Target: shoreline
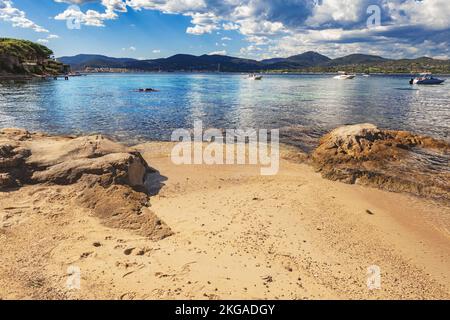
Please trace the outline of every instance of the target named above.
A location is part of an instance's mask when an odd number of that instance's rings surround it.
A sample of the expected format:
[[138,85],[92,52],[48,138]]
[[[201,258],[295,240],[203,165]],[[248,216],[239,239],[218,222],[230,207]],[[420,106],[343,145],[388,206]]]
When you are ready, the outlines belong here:
[[3,81],[27,81],[46,80],[55,77],[63,77],[64,75],[65,74],[51,75],[36,75],[32,74],[20,75],[16,75],[10,74],[12,75],[0,75],[0,82]]
[[[31,161],[46,168],[33,178],[43,181],[0,192],[0,252],[5,262],[0,268],[0,298],[61,299],[365,299],[448,299],[450,295],[450,207],[427,199],[324,179],[309,165],[298,162],[299,154],[293,149],[282,148],[279,175],[263,177],[259,175],[259,167],[206,165],[176,166],[170,160],[169,155],[173,142],[148,142],[129,148],[96,136],[73,138],[10,132],[18,144],[31,150]],[[122,159],[124,153],[135,156],[139,154],[151,168],[146,185],[149,194],[144,202],[143,193],[111,181],[103,159]],[[86,162],[87,168],[99,165],[106,169],[90,173],[70,183],[55,183],[44,179],[65,179],[69,164]],[[367,290],[367,268],[373,265],[381,267],[382,287],[378,290]],[[70,265],[79,267],[82,273],[81,290],[67,290],[67,269]],[[141,230],[139,219],[131,212],[139,212],[156,224]]]

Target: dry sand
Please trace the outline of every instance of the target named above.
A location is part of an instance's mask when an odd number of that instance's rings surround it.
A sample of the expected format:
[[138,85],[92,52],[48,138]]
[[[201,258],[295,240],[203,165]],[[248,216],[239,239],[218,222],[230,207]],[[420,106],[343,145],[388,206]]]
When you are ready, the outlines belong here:
[[[415,299],[450,299],[450,208],[445,205],[407,195],[325,180],[309,166],[295,161],[296,156],[286,150],[277,176],[259,176],[259,167],[243,166],[174,166],[168,156],[171,143],[148,143],[137,147],[149,164],[160,172],[154,174],[149,208],[170,227],[174,234],[159,241],[154,241],[125,229],[107,227],[87,208],[74,201],[77,186],[26,186],[14,191],[0,192],[0,299],[41,299],[257,299]],[[381,267],[381,290],[369,290],[367,286],[367,268],[372,265]],[[69,290],[66,285],[70,265],[81,269],[81,289]]]

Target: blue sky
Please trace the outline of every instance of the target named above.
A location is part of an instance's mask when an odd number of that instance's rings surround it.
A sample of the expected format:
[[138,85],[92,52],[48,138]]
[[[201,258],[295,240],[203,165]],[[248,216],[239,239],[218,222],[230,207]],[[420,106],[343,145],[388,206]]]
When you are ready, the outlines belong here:
[[259,59],[297,54],[311,50],[335,57],[358,52],[381,55],[394,58],[421,56],[425,55],[440,58],[450,58],[450,0],[444,0],[37,0],[0,0],[0,36],[27,39],[40,42],[54,50],[56,56],[73,55],[80,53],[95,53],[118,57],[149,58],[165,57],[178,53],[204,54],[217,53]]

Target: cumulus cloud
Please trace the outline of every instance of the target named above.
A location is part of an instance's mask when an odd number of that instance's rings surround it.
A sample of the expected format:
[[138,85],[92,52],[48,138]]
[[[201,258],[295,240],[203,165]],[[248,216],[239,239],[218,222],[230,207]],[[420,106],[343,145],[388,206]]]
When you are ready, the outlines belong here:
[[[104,7],[105,5],[105,9],[104,13],[93,10],[87,10],[86,12],[82,12],[78,7],[71,6],[63,12],[59,14],[55,17],[56,20],[75,21],[79,22],[81,24],[89,26],[101,27],[105,26],[104,21],[116,19],[118,16],[115,12],[126,12],[126,5],[120,0],[102,0],[101,2]],[[91,1],[75,0],[77,1],[68,0],[60,1],[62,0],[57,0],[57,2],[66,2],[82,4]]]
[[450,1],[446,0],[428,0],[424,1],[407,1],[397,4],[391,2],[387,2],[386,6],[391,14],[392,18],[397,24],[406,25],[419,25],[425,28],[435,30],[450,28]]
[[[394,56],[403,50],[405,55],[428,53],[443,55],[447,54],[450,25],[450,1],[445,0],[271,0],[89,0],[53,0],[78,5],[93,1],[103,4],[104,12],[89,10],[85,12],[66,10],[55,18],[60,20],[75,18],[83,24],[91,26],[104,26],[107,20],[117,19],[120,13],[129,10],[155,10],[169,14],[180,14],[191,18],[191,25],[185,30],[189,34],[199,36],[223,30],[237,32],[243,35],[250,45],[242,50],[246,54],[264,55],[269,54],[287,55],[311,49],[326,52],[333,57],[343,53],[359,51],[369,53],[376,53]],[[375,4],[380,10],[381,26],[370,26],[366,23],[369,16],[368,7]],[[434,46],[434,48],[421,47],[426,43]]]
[[193,27],[188,27],[186,31],[186,32],[190,34],[199,35],[207,33],[210,33],[215,30],[219,28],[218,23],[219,20],[214,14],[210,13],[194,13],[189,15],[192,17],[191,23],[195,26]]
[[12,0],[0,0],[0,20],[12,23],[14,27],[26,28],[31,29],[37,32],[44,32],[42,33],[48,32],[48,30],[38,25],[26,17],[26,13],[14,7]]

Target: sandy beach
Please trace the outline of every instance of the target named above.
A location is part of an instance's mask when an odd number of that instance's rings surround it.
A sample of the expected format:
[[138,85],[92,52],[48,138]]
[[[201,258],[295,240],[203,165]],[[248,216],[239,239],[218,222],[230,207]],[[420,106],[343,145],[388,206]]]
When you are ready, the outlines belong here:
[[[302,157],[295,149],[282,147],[279,173],[274,176],[260,176],[258,166],[174,165],[169,156],[173,143],[150,142],[133,147],[155,171],[149,176],[150,195],[140,210],[153,219],[152,237],[146,236],[128,220],[129,224],[114,224],[105,212],[116,205],[100,210],[103,203],[86,201],[87,189],[79,187],[81,182],[66,185],[47,183],[28,185],[0,192],[0,299],[450,299],[450,208],[444,203],[415,196],[326,180],[309,165],[301,162]],[[368,268],[374,264],[381,269],[381,289],[368,290]],[[75,267],[81,271],[80,288],[68,288],[69,269]],[[122,188],[114,185],[107,189],[93,189],[92,197],[106,197]],[[45,138],[39,147],[46,145],[55,138]],[[122,194],[130,197],[130,192],[125,190]]]

